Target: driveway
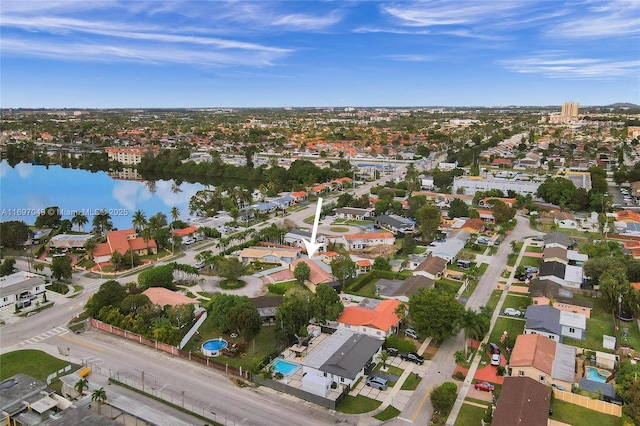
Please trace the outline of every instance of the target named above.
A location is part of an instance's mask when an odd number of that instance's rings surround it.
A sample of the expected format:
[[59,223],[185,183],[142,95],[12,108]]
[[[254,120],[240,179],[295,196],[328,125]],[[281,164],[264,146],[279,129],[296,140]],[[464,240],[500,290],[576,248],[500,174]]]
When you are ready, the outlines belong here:
[[239,278],[247,284],[244,287],[234,290],[223,289],[219,287],[219,283],[224,279],[221,277],[206,277],[204,281],[200,283],[200,286],[204,292],[212,294],[215,293],[221,293],[232,294],[240,296],[247,296],[251,298],[257,297],[263,295],[266,291],[265,286],[261,279],[253,276],[246,275]]

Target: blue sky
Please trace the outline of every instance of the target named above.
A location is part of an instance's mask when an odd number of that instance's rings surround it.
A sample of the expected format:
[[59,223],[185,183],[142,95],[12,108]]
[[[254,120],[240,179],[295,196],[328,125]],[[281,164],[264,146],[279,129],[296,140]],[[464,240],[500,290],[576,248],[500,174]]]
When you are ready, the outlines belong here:
[[584,105],[602,105],[617,102],[640,102],[640,0],[592,1],[388,1],[172,1],[49,0],[45,1],[3,0],[0,10],[1,49],[0,100],[1,107],[53,108],[172,107],[447,106],[553,105],[572,100]]

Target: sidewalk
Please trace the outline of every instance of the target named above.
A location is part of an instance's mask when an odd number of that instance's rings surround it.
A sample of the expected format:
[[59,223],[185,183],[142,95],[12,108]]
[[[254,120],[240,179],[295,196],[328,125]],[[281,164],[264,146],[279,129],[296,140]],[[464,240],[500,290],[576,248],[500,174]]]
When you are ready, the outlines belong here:
[[[468,392],[471,388],[471,385],[480,364],[481,357],[476,353],[467,375],[462,385],[460,386],[457,398],[447,420],[446,425],[453,426],[461,409]],[[514,279],[516,267],[512,267],[511,271],[504,290],[501,295],[499,302],[498,300],[497,308],[493,313],[490,323],[490,330],[492,330],[500,314],[502,306],[508,294],[511,285]],[[524,250],[530,240],[531,239],[525,239],[517,258],[515,265],[519,264],[525,252]],[[481,343],[487,343],[490,336],[490,331],[485,337]]]

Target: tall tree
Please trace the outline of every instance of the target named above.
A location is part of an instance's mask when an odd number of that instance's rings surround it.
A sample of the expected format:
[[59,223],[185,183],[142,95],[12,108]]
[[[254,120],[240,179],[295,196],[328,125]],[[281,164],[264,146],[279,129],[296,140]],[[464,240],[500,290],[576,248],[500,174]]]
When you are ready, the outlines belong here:
[[355,263],[351,260],[349,256],[345,255],[338,255],[331,263],[331,269],[332,273],[343,287],[347,279],[351,278],[356,276],[356,267]]
[[113,224],[111,220],[111,215],[105,210],[100,210],[94,216],[92,221],[92,225],[102,234],[103,234],[109,231],[113,228]]
[[240,277],[246,273],[247,267],[236,257],[231,257],[222,259],[218,262],[217,269],[220,276],[226,279],[231,282],[237,282]]
[[51,264],[52,278],[53,278],[59,281],[63,278],[67,279],[71,279],[72,275],[71,258],[67,256],[63,256],[59,257],[54,257]]
[[417,215],[417,219],[420,224],[422,236],[425,239],[430,239],[434,236],[437,231],[440,224],[441,218],[441,213],[440,209],[436,206],[427,204],[418,210]]
[[457,394],[457,387],[455,383],[451,382],[445,382],[432,390],[430,397],[433,407],[435,411],[441,414],[446,414],[450,411],[454,404],[456,400]]
[[299,284],[304,284],[310,277],[311,270],[309,266],[306,262],[299,262],[295,267],[294,272],[294,276],[296,280]]
[[237,332],[247,344],[252,339],[259,334],[263,322],[256,306],[251,303],[246,303],[235,306],[228,311],[226,321],[229,329]]
[[468,351],[468,339],[471,338],[477,340],[481,340],[488,331],[490,326],[490,319],[478,313],[469,307],[461,316],[459,326],[464,330],[465,336],[465,356]]
[[325,284],[321,284],[316,287],[316,292],[311,301],[312,312],[318,322],[323,323],[327,321],[334,321],[339,317],[343,310],[344,306],[338,294],[335,289]]
[[16,261],[15,259],[11,258],[5,258],[1,265],[0,266],[0,276],[4,276],[11,275],[13,272]]
[[27,242],[32,234],[32,232],[24,221],[8,221],[6,222],[0,222],[0,246],[7,248],[22,248],[25,242]]
[[432,337],[438,341],[443,341],[455,334],[459,330],[461,317],[464,313],[464,306],[456,299],[454,294],[436,288],[432,288],[427,290],[421,289],[415,294],[410,297],[409,304],[409,308],[412,324],[418,331]]
[[102,284],[97,292],[89,298],[85,307],[86,311],[91,317],[95,318],[103,307],[110,306],[118,307],[127,295],[127,290],[121,284],[114,280],[110,280]]
[[132,225],[136,231],[140,232],[147,224],[147,220],[146,216],[144,212],[140,210],[138,210],[134,212],[132,219]]
[[81,231],[80,230],[84,231],[84,226],[89,222],[87,216],[82,213],[78,211],[77,212],[76,211],[71,219],[72,224],[78,226],[78,231]]
[[448,213],[449,218],[468,217],[468,205],[461,199],[456,198],[451,201]]

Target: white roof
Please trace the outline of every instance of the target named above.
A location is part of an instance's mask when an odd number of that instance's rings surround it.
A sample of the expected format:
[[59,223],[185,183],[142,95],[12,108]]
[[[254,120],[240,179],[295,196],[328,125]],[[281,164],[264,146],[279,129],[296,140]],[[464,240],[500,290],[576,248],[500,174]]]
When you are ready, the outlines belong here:
[[586,329],[586,316],[578,313],[564,311],[560,311],[560,319],[559,321],[561,325],[570,327],[577,328],[584,330]]
[[567,253],[567,259],[571,261],[575,261],[586,262],[588,259],[588,255],[579,253],[578,251],[572,250],[568,250]]
[[567,265],[565,271],[565,275],[564,279],[569,282],[582,283],[583,279],[583,268],[578,266]]

